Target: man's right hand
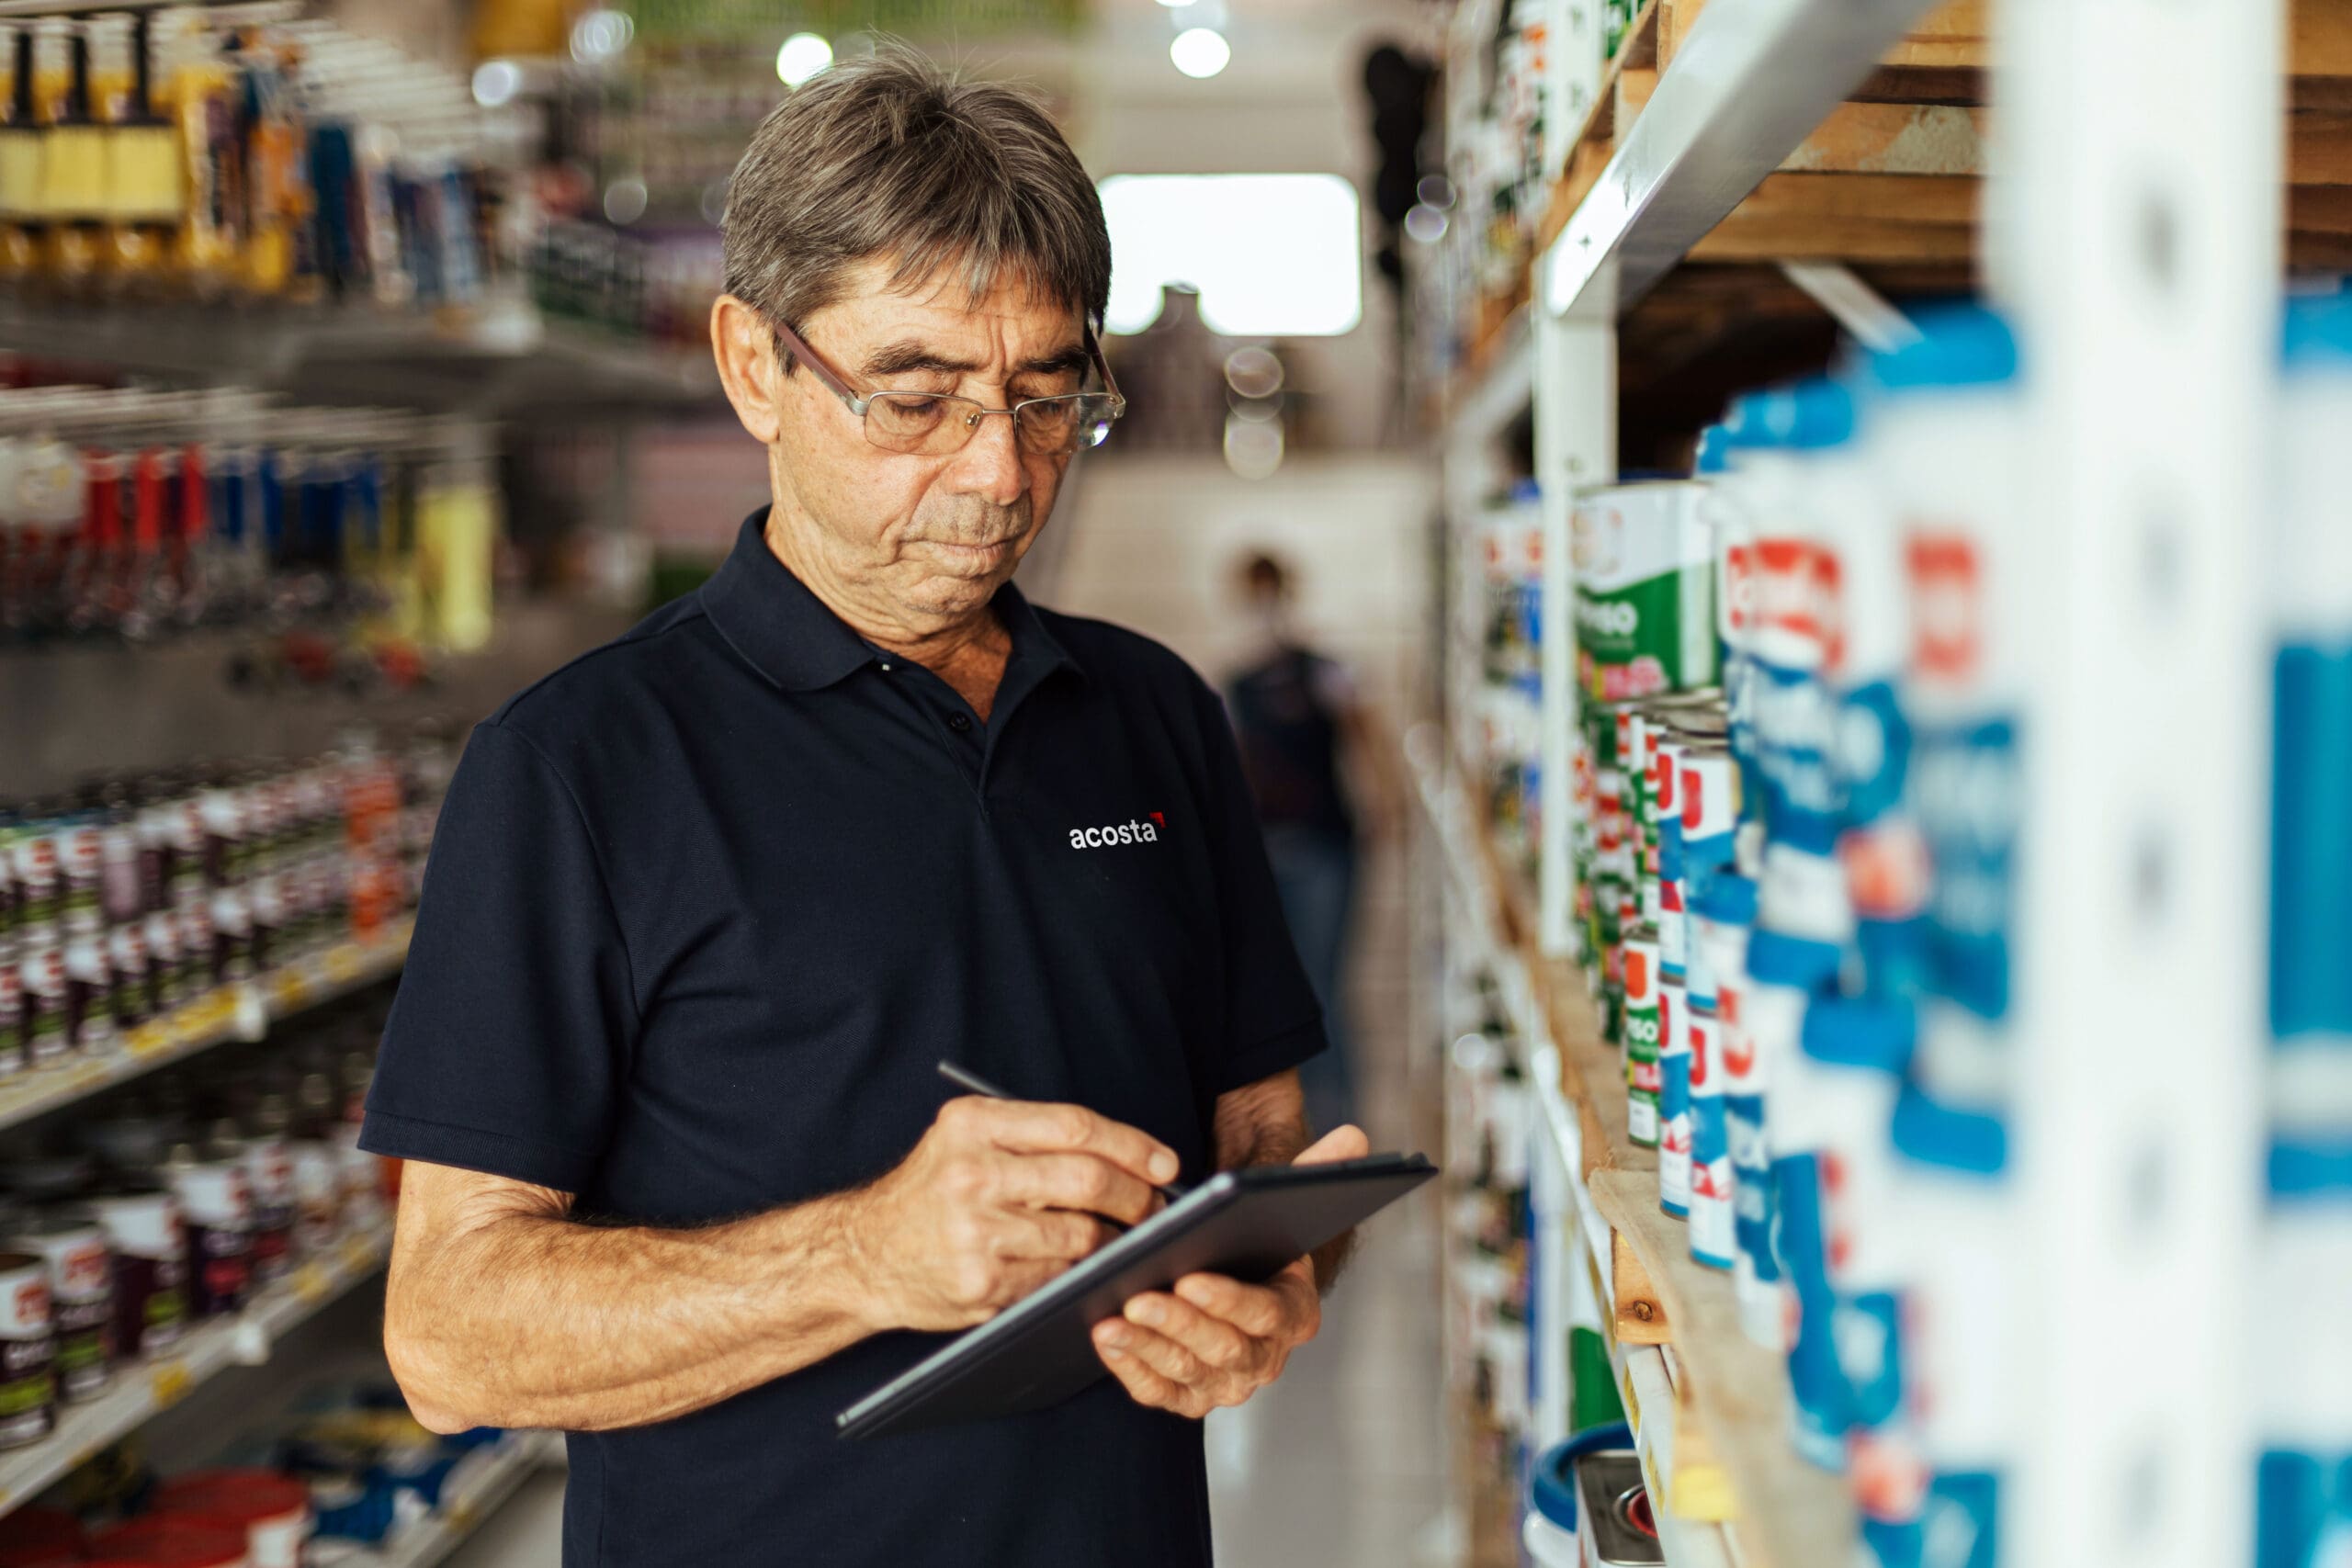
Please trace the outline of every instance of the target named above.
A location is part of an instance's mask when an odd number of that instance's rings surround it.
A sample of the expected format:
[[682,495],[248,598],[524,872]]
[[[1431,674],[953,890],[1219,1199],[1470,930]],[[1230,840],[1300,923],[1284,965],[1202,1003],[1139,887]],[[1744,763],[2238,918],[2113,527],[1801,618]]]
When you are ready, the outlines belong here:
[[1178,1156],[1148,1134],[1077,1106],[966,1097],[949,1100],[907,1160],[854,1199],[851,1235],[879,1327],[956,1331],[985,1321],[1100,1247],[1121,1226],[1140,1222],[1159,1205],[1155,1187],[1177,1177]]

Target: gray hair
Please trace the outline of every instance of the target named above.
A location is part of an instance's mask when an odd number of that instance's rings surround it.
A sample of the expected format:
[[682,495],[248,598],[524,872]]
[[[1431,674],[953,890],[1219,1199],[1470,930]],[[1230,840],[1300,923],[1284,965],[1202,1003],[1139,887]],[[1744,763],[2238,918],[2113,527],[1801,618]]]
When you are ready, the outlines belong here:
[[1095,186],[1038,101],[1012,86],[963,81],[902,45],[887,44],[869,58],[839,63],[786,96],[758,127],[730,178],[722,224],[727,290],[797,333],[808,316],[840,298],[846,272],[869,258],[892,258],[891,288],[907,288],[952,271],[977,301],[1009,274],[1049,299],[1100,321],[1108,304],[1111,243]]

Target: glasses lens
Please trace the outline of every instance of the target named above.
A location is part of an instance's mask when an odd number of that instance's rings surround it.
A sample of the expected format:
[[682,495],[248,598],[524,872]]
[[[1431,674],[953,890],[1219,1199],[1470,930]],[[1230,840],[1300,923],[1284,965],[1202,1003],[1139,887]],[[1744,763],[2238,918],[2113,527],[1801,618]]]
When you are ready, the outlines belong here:
[[864,425],[872,444],[900,453],[951,450],[963,445],[969,437],[969,420],[961,415],[974,405],[967,400],[912,393],[875,393],[869,400]]
[[1097,446],[1106,437],[1116,412],[1113,400],[1102,394],[1077,394],[1069,396],[1037,400],[1022,404],[1018,417],[1023,443],[1029,450],[1039,455],[1064,454]]

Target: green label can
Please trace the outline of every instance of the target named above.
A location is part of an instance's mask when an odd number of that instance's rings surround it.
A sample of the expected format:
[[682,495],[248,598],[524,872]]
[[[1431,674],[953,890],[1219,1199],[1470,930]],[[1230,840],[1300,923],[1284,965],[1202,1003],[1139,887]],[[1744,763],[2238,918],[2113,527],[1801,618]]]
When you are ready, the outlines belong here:
[[1717,678],[1713,539],[1700,510],[1708,487],[1693,480],[1600,487],[1583,494],[1572,515],[1578,683],[1593,700],[1615,702],[1710,684]]

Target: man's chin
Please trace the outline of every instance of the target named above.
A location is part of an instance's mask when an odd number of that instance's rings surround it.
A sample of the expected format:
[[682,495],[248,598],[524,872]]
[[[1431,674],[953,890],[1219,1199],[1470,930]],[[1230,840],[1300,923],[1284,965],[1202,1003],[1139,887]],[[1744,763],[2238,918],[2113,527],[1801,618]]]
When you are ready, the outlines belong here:
[[999,588],[1011,577],[1018,559],[1008,553],[997,567],[985,572],[967,574],[951,571],[928,573],[909,597],[926,614],[950,622],[980,610],[991,601]]

